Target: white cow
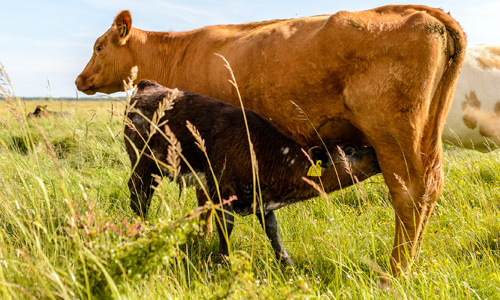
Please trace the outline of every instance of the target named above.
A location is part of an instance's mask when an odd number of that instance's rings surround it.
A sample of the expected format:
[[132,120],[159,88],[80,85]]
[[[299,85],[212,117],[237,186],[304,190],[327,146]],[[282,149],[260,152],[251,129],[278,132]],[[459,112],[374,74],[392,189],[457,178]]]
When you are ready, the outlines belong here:
[[456,88],[452,105],[447,120],[443,136],[443,141],[461,147],[478,150],[482,152],[489,152],[500,148],[500,45],[476,45],[467,47],[465,61],[462,67]]

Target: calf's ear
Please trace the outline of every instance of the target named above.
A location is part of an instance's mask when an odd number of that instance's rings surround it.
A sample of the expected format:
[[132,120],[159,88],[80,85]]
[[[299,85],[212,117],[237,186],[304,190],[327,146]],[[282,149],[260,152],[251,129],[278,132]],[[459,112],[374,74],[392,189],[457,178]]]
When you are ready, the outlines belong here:
[[126,10],[123,10],[115,17],[114,24],[116,26],[118,34],[118,38],[121,43],[125,43],[131,30],[132,26],[132,19],[130,11]]
[[333,164],[329,154],[326,150],[318,146],[314,146],[308,150],[308,153],[311,158],[316,165],[317,160],[321,160],[322,164],[321,165],[322,168],[328,168],[332,166]]

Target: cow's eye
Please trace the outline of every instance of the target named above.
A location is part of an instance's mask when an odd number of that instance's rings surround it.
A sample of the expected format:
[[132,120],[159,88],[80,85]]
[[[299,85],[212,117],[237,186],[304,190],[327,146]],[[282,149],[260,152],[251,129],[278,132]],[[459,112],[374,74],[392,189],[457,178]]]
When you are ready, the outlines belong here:
[[97,45],[96,50],[97,53],[101,51],[102,50],[102,46],[98,46]]

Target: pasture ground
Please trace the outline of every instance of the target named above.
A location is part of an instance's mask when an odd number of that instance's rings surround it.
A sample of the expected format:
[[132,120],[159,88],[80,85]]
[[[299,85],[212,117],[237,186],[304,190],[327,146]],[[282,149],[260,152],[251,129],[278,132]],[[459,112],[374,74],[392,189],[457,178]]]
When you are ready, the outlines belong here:
[[[40,102],[0,101],[0,299],[304,299],[500,299],[500,150],[487,154],[449,147],[445,151],[445,187],[428,226],[420,254],[407,276],[392,280],[392,291],[378,289],[379,275],[374,264],[387,271],[393,239],[394,217],[390,196],[380,174],[359,185],[329,195],[328,199],[317,198],[280,209],[277,214],[282,240],[297,268],[284,268],[276,261],[267,238],[255,217],[237,217],[231,241],[233,254],[230,266],[217,257],[218,237],[205,238],[197,236],[196,201],[193,187],[181,192],[176,184],[164,180],[156,193],[147,223],[135,219],[130,208],[127,184],[130,168],[123,141],[123,103],[110,101],[92,102]],[[70,111],[74,115],[68,118],[27,120],[23,117],[38,104],[48,104],[48,109]]]

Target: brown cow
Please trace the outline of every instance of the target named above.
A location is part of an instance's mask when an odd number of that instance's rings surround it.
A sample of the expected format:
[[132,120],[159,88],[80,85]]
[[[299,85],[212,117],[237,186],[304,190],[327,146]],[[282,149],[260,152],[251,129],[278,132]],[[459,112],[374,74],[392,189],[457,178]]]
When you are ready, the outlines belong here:
[[[139,215],[146,215],[154,189],[158,182],[152,179],[156,176],[169,176],[177,166],[172,166],[173,151],[169,161],[169,145],[179,142],[183,159],[180,163],[180,175],[189,174],[193,171],[201,174],[200,178],[206,178],[208,193],[215,203],[221,203],[221,199],[229,199],[234,195],[237,199],[223,205],[224,210],[216,210],[222,223],[216,222],[219,235],[219,250],[221,255],[229,256],[227,240],[231,234],[234,221],[233,211],[241,215],[256,214],[263,225],[278,258],[292,264],[279,239],[277,223],[273,210],[289,204],[316,196],[317,192],[313,186],[302,179],[310,175],[311,163],[299,144],[282,133],[265,118],[249,110],[245,110],[246,119],[258,167],[259,189],[257,198],[254,197],[252,166],[248,136],[242,109],[208,97],[193,93],[168,89],[152,81],[143,80],[139,83],[137,92],[130,104],[132,108],[128,116],[130,121],[125,128],[125,142],[133,170],[129,183],[132,209]],[[346,156],[343,160],[336,147],[330,151],[334,161],[330,160],[327,152],[319,147],[312,147],[309,152],[315,164],[320,160],[318,168],[329,168],[317,176],[308,177],[322,187],[328,193],[354,184],[353,175],[362,181],[380,171],[373,147],[359,149],[349,146],[342,146]],[[197,141],[187,126],[188,122],[194,126],[203,140],[206,154],[196,145]],[[160,125],[159,130],[151,132],[153,116],[164,111],[164,116],[156,123],[168,125],[169,131]],[[176,142],[167,139],[170,130],[176,138]],[[164,99],[170,99],[169,109],[165,110]],[[344,163],[349,162],[352,171],[347,172]]]
[[[397,275],[400,268],[406,269],[421,242],[421,236],[443,185],[441,136],[460,68],[464,59],[466,43],[465,36],[458,23],[449,15],[440,10],[423,6],[403,6],[395,5],[357,12],[342,11],[332,15],[234,25],[211,26],[187,32],[151,32],[133,28],[130,12],[124,11],[118,14],[110,29],[96,41],[92,58],[76,81],[78,89],[88,94],[120,91],[133,66],[138,66],[137,80],[145,78],[154,79],[163,85],[192,91],[238,105],[238,94],[229,81],[229,72],[216,53],[223,55],[230,63],[245,106],[269,119],[280,129],[305,146],[320,145],[319,134],[329,148],[336,144],[371,145],[376,151],[384,178],[392,196],[395,213],[395,236],[391,262],[392,272]],[[291,101],[298,105],[309,118],[306,122]]]

